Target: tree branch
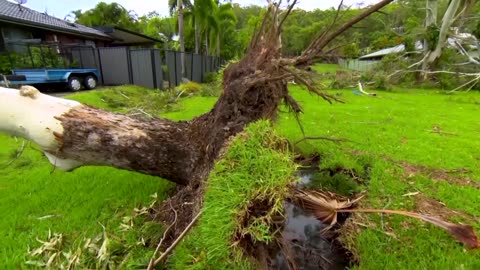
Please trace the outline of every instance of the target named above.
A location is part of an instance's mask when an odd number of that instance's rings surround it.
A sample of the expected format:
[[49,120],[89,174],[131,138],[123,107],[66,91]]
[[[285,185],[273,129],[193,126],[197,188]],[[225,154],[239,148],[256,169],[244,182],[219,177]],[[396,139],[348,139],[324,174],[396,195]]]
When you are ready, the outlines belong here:
[[[287,12],[279,24],[278,29],[278,33],[279,35],[282,30],[283,23],[284,23],[290,14],[294,6],[296,5],[297,1],[298,0],[294,0],[294,1],[288,8]],[[342,1],[343,3],[343,0]]]
[[153,265],[155,266],[157,265],[165,259],[173,250],[193,226],[200,216],[201,216],[202,212],[200,211],[192,220],[187,226],[184,230],[171,245],[171,246],[166,249],[158,259],[156,259]]
[[307,50],[306,49],[298,59],[297,57],[296,66],[309,65],[311,60],[317,56],[331,41],[337,37],[357,23],[395,0],[383,0],[378,3],[371,6],[363,12],[350,20],[344,24],[335,31],[330,34],[324,35],[326,36],[321,36],[313,41],[310,45]]

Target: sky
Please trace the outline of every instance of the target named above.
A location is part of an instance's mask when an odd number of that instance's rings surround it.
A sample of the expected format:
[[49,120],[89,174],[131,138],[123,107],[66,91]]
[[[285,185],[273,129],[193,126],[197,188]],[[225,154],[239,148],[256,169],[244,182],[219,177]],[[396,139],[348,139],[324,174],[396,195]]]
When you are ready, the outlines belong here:
[[[27,0],[26,6],[37,11],[43,12],[47,11],[48,14],[63,19],[70,11],[79,9],[86,10],[93,8],[100,1],[90,0]],[[116,2],[120,4],[128,10],[133,10],[140,16],[154,10],[163,16],[168,16],[168,0],[117,0],[113,1],[109,0],[103,0],[104,3]],[[340,0],[299,0],[297,6],[305,10],[322,9],[339,6]],[[355,6],[360,3],[367,5],[380,1],[378,0],[344,0],[344,4]],[[234,3],[239,3],[242,5],[249,5],[253,4],[260,5],[265,5],[266,0],[233,0]]]

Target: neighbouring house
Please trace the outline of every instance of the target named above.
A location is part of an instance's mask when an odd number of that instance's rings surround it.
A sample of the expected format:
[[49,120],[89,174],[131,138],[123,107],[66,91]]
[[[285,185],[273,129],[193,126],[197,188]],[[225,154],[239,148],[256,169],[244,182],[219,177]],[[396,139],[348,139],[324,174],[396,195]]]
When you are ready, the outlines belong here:
[[130,46],[153,47],[154,44],[162,41],[138,33],[112,26],[94,28],[67,21],[30,9],[18,4],[4,0],[0,0],[0,51],[5,50],[9,44],[22,43],[56,43],[64,45],[78,45],[96,47],[125,46]]
[[[480,41],[476,37],[471,34],[467,33],[459,33],[458,29],[454,29],[453,34],[447,38],[446,47],[455,49],[461,54],[467,57],[475,58],[479,58],[480,45]],[[405,48],[405,44],[402,44],[392,47],[382,49],[359,57],[358,60],[363,61],[380,61],[384,57],[391,54],[402,53],[404,52],[407,54],[417,53],[421,53],[423,50],[423,44],[420,40],[415,43],[415,49],[413,52],[405,52]]]
[[107,45],[109,46],[134,46],[149,47],[153,47],[156,43],[163,42],[163,41],[126,29],[115,26],[98,26],[93,28],[111,36],[114,40]]
[[[401,44],[396,46],[382,49],[365,55],[359,57],[358,59],[361,60],[379,61],[380,60],[387,55],[393,54],[400,53],[405,51],[405,44]],[[409,53],[413,53],[421,51],[423,49],[423,45],[421,41],[417,41],[415,45],[415,51],[413,52],[407,52]]]

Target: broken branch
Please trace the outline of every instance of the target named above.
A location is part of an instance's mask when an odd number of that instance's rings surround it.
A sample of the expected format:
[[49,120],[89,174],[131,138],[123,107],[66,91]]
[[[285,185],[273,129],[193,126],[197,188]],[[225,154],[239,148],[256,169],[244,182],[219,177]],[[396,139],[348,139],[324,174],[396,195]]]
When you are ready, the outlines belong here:
[[202,213],[201,210],[192,220],[187,226],[184,230],[178,237],[171,245],[171,246],[166,249],[164,253],[157,259],[154,262],[153,266],[155,266],[157,265],[165,259],[173,250],[193,226],[194,224],[198,219]]

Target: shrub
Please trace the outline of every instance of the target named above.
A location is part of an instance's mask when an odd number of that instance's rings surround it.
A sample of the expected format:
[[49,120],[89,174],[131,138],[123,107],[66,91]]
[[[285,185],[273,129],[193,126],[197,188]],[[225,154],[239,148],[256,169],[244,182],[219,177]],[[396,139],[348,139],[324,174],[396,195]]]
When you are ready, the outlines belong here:
[[331,89],[341,89],[350,87],[355,85],[358,81],[358,76],[355,76],[355,73],[351,71],[341,70],[337,70],[334,78],[329,85]]
[[189,95],[198,93],[201,91],[202,87],[201,85],[195,82],[191,81],[182,84],[177,87],[175,92],[180,93],[178,94],[182,96]]
[[206,83],[210,83],[214,82],[218,80],[220,76],[219,75],[217,72],[208,72],[210,73],[206,73],[204,77],[204,82]]
[[392,89],[391,85],[388,80],[387,75],[382,72],[378,73],[373,77],[373,88],[377,90],[390,90]]
[[221,83],[211,83],[201,88],[203,89],[200,91],[200,95],[206,97],[219,97],[222,92],[222,87]]

